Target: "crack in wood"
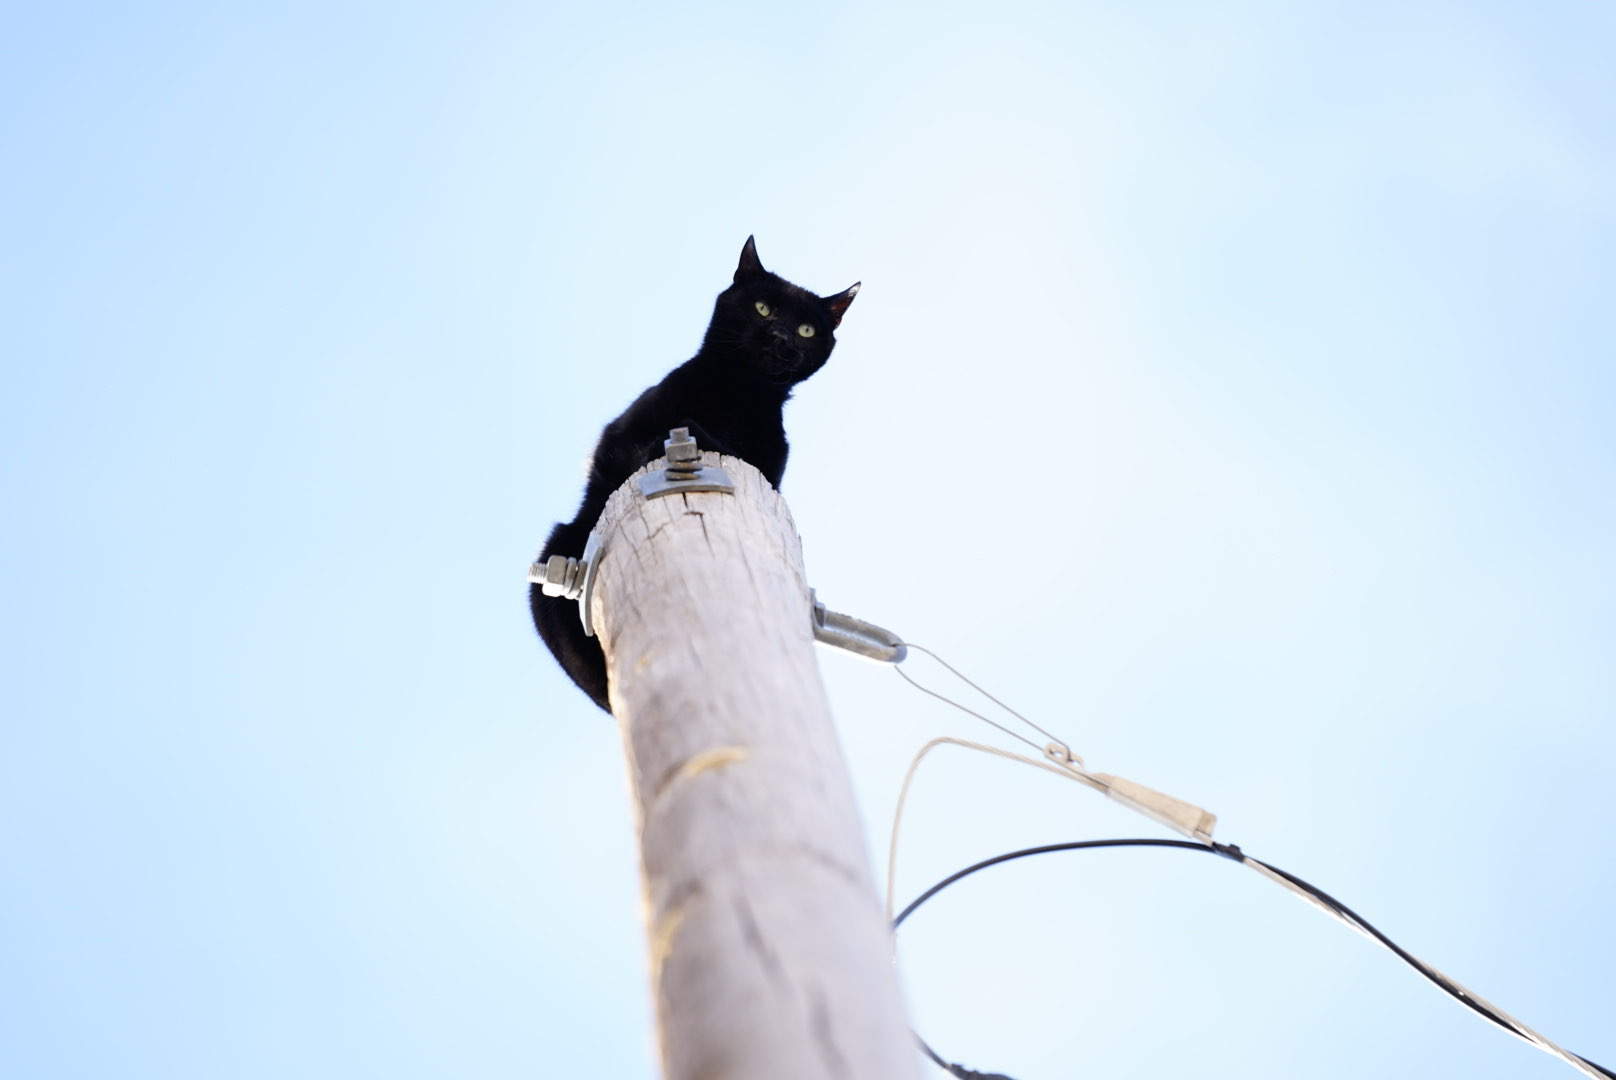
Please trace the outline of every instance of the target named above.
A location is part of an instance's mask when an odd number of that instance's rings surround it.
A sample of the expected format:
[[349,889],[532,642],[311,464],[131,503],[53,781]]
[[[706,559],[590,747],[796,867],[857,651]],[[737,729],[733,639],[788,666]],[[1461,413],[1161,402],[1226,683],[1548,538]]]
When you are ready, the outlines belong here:
[[772,982],[781,985],[789,985],[790,979],[777,954],[769,945],[768,940],[759,927],[745,898],[737,895],[734,905],[734,911],[749,953],[756,957]]
[[810,994],[810,1027],[816,1048],[825,1064],[828,1074],[837,1077],[851,1077],[853,1072],[848,1060],[836,1042],[826,996],[822,988],[814,987]]
[[690,756],[669,770],[657,784],[649,801],[650,806],[656,804],[676,785],[691,780],[705,772],[735,764],[747,759],[749,754],[744,746],[720,746],[706,749]]
[[674,941],[685,920],[688,907],[703,895],[704,890],[700,882],[690,881],[681,886],[662,907],[648,933],[648,950],[653,986],[660,986],[663,968],[674,947]]

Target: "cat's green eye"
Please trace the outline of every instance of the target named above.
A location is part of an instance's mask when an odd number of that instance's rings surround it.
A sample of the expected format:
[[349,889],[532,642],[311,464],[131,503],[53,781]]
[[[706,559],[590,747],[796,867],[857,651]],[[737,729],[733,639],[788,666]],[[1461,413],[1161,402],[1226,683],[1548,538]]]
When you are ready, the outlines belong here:
[[797,328],[797,333],[804,338],[812,338],[815,334],[815,329],[812,325],[804,323]]
[[771,308],[765,303],[761,301],[756,301],[754,306],[760,316],[767,318],[771,315]]

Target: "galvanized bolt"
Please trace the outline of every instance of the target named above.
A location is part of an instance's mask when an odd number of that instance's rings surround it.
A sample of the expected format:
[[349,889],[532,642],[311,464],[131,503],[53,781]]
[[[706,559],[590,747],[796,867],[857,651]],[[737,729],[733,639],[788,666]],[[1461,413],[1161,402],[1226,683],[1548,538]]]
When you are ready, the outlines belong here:
[[695,441],[691,438],[688,427],[671,428],[669,439],[664,442],[666,456],[668,464],[664,471],[665,477],[670,481],[694,480],[701,470],[701,452]]
[[530,566],[528,581],[540,585],[544,595],[569,599],[577,599],[583,591],[583,579],[587,564],[575,558],[559,555],[553,555],[543,562],[535,562]]

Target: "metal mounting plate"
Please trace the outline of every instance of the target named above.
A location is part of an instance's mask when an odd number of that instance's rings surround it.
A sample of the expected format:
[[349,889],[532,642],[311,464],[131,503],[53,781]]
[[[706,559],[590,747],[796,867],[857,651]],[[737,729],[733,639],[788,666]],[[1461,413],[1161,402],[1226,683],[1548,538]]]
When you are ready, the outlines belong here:
[[648,473],[640,477],[638,482],[643,496],[648,499],[681,492],[711,492],[734,493],[735,487],[726,470],[713,466],[701,466],[691,479],[669,479],[666,469]]

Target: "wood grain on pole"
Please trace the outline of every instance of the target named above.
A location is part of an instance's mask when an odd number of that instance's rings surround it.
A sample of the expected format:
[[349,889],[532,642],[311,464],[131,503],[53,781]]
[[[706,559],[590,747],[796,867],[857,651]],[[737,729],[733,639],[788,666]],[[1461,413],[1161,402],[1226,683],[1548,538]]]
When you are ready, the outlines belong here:
[[634,477],[612,496],[598,526],[604,544],[595,582],[592,615],[607,656],[612,708],[622,727],[640,827],[652,981],[666,1080],[908,1080],[919,1076],[919,1058],[908,1026],[849,778],[817,667],[799,538],[783,500],[750,464],[706,452],[703,461],[727,468],[737,492],[676,494],[645,500]]

